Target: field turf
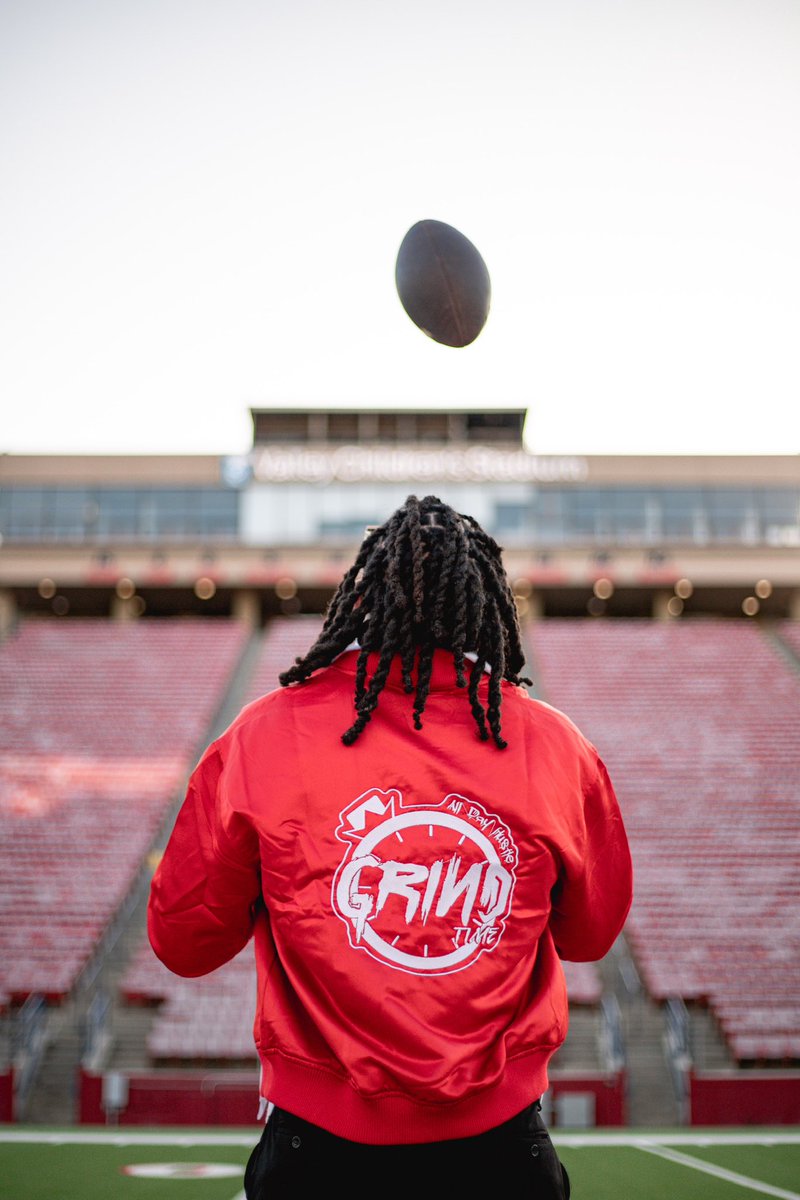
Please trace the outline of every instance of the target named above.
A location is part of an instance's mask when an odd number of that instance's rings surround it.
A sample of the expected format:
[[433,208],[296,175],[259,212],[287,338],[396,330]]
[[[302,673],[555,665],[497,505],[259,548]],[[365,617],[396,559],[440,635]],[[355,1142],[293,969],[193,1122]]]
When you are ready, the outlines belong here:
[[[0,1127],[0,1200],[222,1200],[243,1200],[242,1171],[259,1130],[118,1129],[77,1128],[52,1130],[19,1126]],[[553,1131],[553,1139],[572,1179],[574,1200],[745,1200],[763,1196],[800,1200],[800,1129],[744,1129],[737,1130],[611,1131]],[[124,1169],[139,1164],[176,1164],[177,1179],[129,1174]],[[197,1164],[227,1165],[231,1171],[221,1177],[196,1175]],[[498,1180],[498,1200],[502,1200],[502,1185]]]

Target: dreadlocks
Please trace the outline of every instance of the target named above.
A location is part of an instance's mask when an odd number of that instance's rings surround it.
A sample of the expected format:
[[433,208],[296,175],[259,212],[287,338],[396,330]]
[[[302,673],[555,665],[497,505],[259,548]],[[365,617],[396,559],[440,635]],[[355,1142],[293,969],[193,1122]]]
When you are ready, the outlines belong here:
[[[415,728],[420,729],[430,686],[434,649],[441,646],[453,652],[457,685],[466,690],[480,737],[504,749],[507,744],[501,736],[501,681],[531,683],[519,675],[525,661],[515,603],[502,565],[500,548],[472,517],[457,513],[432,495],[420,500],[412,494],[385,524],[368,533],[350,570],[346,573],[330,603],[322,631],[311,649],[279,677],[282,687],[306,680],[314,670],[326,666],[356,639],[360,647],[356,672],[355,695],[356,721],[341,735],[345,745],[352,745],[371,719],[394,658],[399,656],[405,692],[414,692],[413,716]],[[485,665],[489,666],[488,705],[485,710],[477,693]],[[372,679],[367,683],[367,664],[370,653],[379,655]],[[467,677],[466,655],[475,656]],[[416,689],[412,678],[416,662]]]

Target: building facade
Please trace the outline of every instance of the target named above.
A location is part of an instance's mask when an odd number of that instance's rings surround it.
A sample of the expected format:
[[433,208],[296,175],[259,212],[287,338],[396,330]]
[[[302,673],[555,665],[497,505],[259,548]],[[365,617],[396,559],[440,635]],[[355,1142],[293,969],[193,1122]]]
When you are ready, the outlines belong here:
[[369,525],[381,523],[410,492],[436,494],[460,511],[469,512],[501,542],[522,611],[529,615],[680,617],[705,614],[800,618],[800,456],[543,456],[530,453],[523,440],[525,410],[461,411],[427,409],[323,412],[306,408],[253,409],[253,449],[242,456],[1,456],[0,461],[0,602],[4,627],[21,616],[234,614],[256,622],[275,612],[321,611]]

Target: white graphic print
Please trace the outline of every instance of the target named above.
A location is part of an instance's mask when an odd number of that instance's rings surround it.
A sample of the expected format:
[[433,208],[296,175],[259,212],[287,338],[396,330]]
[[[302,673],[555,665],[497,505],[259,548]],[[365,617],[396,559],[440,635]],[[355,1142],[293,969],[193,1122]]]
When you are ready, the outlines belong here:
[[481,804],[451,792],[439,803],[405,807],[399,789],[369,789],[341,811],[336,837],[348,847],[331,886],[333,909],[347,926],[350,945],[395,968],[418,974],[445,974],[463,969],[499,944],[511,906],[518,855],[510,830],[497,815],[488,813]]

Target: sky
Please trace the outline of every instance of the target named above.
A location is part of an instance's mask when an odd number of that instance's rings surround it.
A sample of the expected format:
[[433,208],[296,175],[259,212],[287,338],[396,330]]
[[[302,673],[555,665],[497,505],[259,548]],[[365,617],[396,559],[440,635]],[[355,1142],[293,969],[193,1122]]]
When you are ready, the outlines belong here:
[[[529,448],[545,454],[800,453],[800,4],[793,0],[242,0],[0,0],[0,453],[242,453],[250,446],[252,405],[527,407]],[[407,228],[425,217],[453,224],[478,247],[492,278],[492,306],[487,324],[474,344],[458,350],[431,342],[405,315],[393,285],[396,254]]]

